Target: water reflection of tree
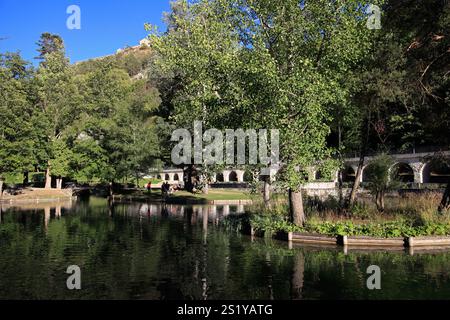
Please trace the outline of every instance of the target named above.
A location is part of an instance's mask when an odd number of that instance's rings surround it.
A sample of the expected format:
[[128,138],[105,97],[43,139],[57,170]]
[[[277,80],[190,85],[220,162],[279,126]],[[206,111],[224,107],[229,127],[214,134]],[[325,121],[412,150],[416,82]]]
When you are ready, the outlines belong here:
[[304,282],[305,261],[303,252],[298,250],[297,255],[293,257],[294,263],[293,269],[291,290],[292,290],[291,294],[291,298],[295,300],[298,299],[302,299],[302,293]]

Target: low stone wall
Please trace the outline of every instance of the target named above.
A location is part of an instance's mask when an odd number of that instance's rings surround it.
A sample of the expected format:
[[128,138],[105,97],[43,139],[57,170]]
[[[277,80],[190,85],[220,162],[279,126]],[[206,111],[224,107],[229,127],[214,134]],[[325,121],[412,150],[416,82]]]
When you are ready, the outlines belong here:
[[288,238],[287,236],[288,241],[299,242],[304,243],[325,244],[336,244],[337,242],[336,237],[334,237],[323,235],[318,234],[302,233],[288,233]]
[[411,237],[407,238],[407,245],[410,247],[427,246],[425,247],[434,246],[450,246],[450,237],[446,236],[429,236],[427,237]]
[[391,246],[404,247],[407,242],[406,238],[401,237],[393,238],[382,238],[378,237],[360,236],[343,236],[341,237],[337,237],[337,243],[344,245],[355,246]]
[[17,205],[26,204],[30,204],[49,203],[53,203],[70,200],[75,200],[78,198],[75,196],[60,196],[62,197],[46,198],[39,198],[19,199],[0,199],[0,203],[5,204],[13,204]]
[[[425,248],[429,250],[433,249],[446,248],[450,249],[450,236],[407,237],[386,238],[365,236],[330,236],[326,235],[309,233],[283,232],[279,232],[274,235],[274,238],[291,243],[296,243],[320,245],[341,245],[345,247],[351,247],[370,250],[374,248],[396,248],[400,249],[407,248]],[[264,237],[264,231],[256,230],[250,227],[249,229],[252,236]]]

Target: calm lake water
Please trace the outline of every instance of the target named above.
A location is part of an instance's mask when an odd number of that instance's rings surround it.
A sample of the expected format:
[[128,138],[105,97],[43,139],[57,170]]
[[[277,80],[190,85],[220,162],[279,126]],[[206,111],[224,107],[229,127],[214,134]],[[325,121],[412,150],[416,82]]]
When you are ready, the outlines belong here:
[[[228,214],[242,211],[243,207],[229,206],[181,206],[177,205],[117,204],[111,209],[103,199],[91,198],[89,200],[48,205],[38,204],[25,208],[2,208],[0,227],[0,299],[296,299],[450,299],[450,251],[434,253],[382,252],[345,252],[341,246],[328,248],[297,246],[289,249],[288,244],[269,239],[255,239],[225,230],[218,226],[218,221]],[[366,268],[372,264],[381,267],[381,290],[368,290],[366,286]],[[82,290],[68,290],[66,286],[68,265],[77,265],[81,267]]]

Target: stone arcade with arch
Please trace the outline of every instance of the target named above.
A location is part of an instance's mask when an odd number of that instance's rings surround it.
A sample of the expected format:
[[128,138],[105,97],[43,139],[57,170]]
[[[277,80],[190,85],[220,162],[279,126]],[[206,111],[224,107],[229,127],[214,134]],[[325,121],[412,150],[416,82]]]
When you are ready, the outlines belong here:
[[[450,175],[450,172],[444,171],[434,168],[428,159],[434,154],[432,153],[411,153],[409,154],[391,154],[395,161],[391,169],[396,168],[398,177],[402,182],[419,184],[426,183],[445,183]],[[244,177],[245,171],[240,169],[231,169],[229,168],[216,173],[212,178],[212,183],[242,183],[246,182]],[[184,173],[182,169],[176,168],[174,169],[165,169],[156,175],[157,178],[170,183],[178,183],[183,184]],[[308,174],[308,179],[313,189],[315,185],[323,184],[324,188],[328,188],[333,187],[338,180],[338,171],[334,176],[333,181],[328,181],[316,182],[322,178],[320,172],[314,168],[310,168]],[[354,181],[359,161],[359,158],[348,158],[344,160],[345,162],[345,168],[343,174],[344,182],[350,182]],[[370,161],[375,157],[366,157],[360,182],[367,182],[367,173],[366,169],[370,166]],[[450,151],[446,151],[441,153],[446,156],[450,156]]]
[[[395,162],[391,169],[396,168],[398,177],[402,182],[422,184],[423,183],[446,183],[450,173],[444,170],[438,168],[434,168],[428,159],[434,154],[432,153],[412,153],[408,154],[391,154]],[[344,180],[349,182],[354,181],[356,171],[358,166],[359,158],[350,158],[345,159]],[[367,180],[365,172],[368,167],[370,162],[375,157],[366,157],[360,182],[365,182]],[[446,156],[450,156],[450,151],[446,151],[441,153]]]
[[[238,169],[227,169],[212,175],[212,183],[221,183],[219,182],[227,183],[231,182],[240,183],[244,183],[245,181],[244,177],[245,171]],[[174,169],[164,169],[156,175],[156,179],[157,178],[169,183],[183,183],[184,179],[184,174],[183,169],[176,168]]]

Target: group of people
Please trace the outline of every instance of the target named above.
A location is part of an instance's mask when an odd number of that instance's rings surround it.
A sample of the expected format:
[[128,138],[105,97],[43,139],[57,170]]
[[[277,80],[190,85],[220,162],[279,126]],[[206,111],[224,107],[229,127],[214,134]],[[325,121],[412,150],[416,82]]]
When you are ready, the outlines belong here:
[[[166,181],[161,184],[161,194],[164,196],[171,194],[178,189],[178,188],[171,185]],[[152,185],[150,180],[145,186],[148,192],[151,193]]]
[[161,185],[161,191],[162,195],[166,196],[167,195],[173,193],[173,189],[171,185],[167,182],[163,182]]

